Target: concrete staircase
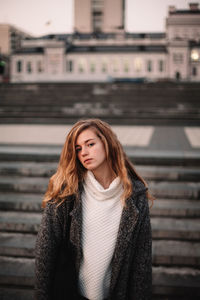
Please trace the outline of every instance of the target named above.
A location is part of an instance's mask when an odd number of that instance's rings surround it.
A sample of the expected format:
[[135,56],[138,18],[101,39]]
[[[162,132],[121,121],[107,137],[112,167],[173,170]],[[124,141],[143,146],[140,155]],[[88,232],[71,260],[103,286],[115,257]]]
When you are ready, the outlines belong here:
[[200,124],[200,104],[199,100],[200,86],[196,83],[169,83],[147,83],[143,84],[125,83],[95,83],[65,83],[21,84],[8,84],[0,85],[0,123],[7,124],[13,123],[16,124],[24,123],[41,124],[73,124],[77,119],[91,117],[97,117],[105,120],[111,124],[119,124],[138,125],[143,124],[160,125],[172,124],[188,126]]
[[[137,155],[127,149],[129,155],[135,163],[138,171],[147,181],[151,191],[156,198],[151,209],[151,218],[153,238],[153,299],[200,299],[200,168],[200,156],[195,158],[188,157],[183,159],[184,163],[180,166],[180,157],[176,166],[172,157],[166,153],[160,153],[160,157],[142,152]],[[47,187],[48,179],[55,171],[60,151],[59,147],[54,149],[46,148],[46,155],[43,155],[45,148],[14,147],[10,153],[1,147],[0,156],[0,282],[0,300],[28,300],[33,299],[34,269],[34,250],[36,235],[41,219],[41,202],[42,196]]]

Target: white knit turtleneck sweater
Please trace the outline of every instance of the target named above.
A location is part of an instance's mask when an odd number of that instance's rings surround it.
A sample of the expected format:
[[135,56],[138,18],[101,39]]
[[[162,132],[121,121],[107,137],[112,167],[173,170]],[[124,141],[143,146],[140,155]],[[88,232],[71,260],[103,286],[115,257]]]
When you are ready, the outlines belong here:
[[122,210],[122,205],[120,199],[123,192],[123,188],[121,183],[119,177],[115,178],[108,188],[104,189],[96,179],[91,171],[88,171],[84,182],[84,191],[82,195],[82,210],[83,214],[82,233],[82,237],[83,259],[81,263],[79,277],[79,283],[80,293],[85,297],[91,300],[101,300],[107,297],[110,283],[111,267],[111,262],[116,242]]

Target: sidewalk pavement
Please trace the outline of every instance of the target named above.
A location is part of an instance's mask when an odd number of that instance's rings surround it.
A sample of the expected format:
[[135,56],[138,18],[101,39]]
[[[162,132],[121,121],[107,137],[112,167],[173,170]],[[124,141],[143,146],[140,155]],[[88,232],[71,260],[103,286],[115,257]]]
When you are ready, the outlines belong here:
[[[130,151],[140,151],[156,153],[162,152],[181,153],[193,153],[200,154],[200,127],[167,126],[112,126],[113,130],[117,135],[123,146]],[[19,146],[26,146],[26,149],[40,146],[39,148],[49,149],[49,151],[56,151],[60,150],[71,127],[70,125],[30,125],[26,124],[22,125],[16,125],[10,124],[8,125],[0,125],[0,148],[5,150],[11,148],[19,148]]]

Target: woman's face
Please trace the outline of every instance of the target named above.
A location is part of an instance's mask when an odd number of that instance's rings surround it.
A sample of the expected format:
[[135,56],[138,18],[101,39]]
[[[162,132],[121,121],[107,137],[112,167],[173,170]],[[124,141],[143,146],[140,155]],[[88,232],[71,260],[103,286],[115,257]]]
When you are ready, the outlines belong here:
[[106,154],[105,150],[104,145],[101,140],[92,129],[88,128],[79,134],[79,135],[76,142],[76,148],[77,156],[79,160],[84,167],[89,170],[94,171],[102,169],[107,166]]

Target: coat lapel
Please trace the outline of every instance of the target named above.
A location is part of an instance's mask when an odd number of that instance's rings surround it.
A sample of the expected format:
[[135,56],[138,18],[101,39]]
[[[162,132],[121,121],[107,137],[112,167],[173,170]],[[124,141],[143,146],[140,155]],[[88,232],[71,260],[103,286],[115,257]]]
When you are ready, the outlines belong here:
[[110,293],[111,293],[116,283],[124,256],[126,252],[127,247],[131,239],[132,235],[137,223],[139,215],[139,212],[134,203],[133,198],[129,198],[127,201],[127,207],[123,209],[120,223],[119,228],[116,245],[113,257],[112,263],[111,280],[110,289]]
[[81,239],[82,218],[82,207],[80,199],[80,196],[79,198],[70,214],[71,218],[70,235],[70,240],[76,250],[76,265],[77,273],[78,273],[82,256]]

